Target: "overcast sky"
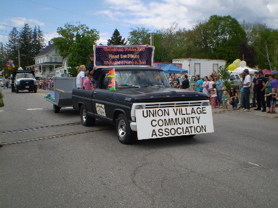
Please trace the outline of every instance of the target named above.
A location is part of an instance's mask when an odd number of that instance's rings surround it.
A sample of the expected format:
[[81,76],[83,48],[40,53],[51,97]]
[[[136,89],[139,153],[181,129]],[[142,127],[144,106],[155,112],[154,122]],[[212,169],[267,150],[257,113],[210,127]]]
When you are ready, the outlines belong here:
[[95,29],[100,32],[100,38],[99,42],[106,44],[108,39],[110,39],[116,27],[124,38],[128,38],[131,28],[142,27],[153,31],[164,28],[169,28],[171,24],[176,23],[182,28],[191,29],[196,23],[206,20],[212,15],[224,16],[229,15],[237,19],[240,23],[244,20],[250,23],[265,23],[269,28],[278,29],[278,0],[78,0],[46,0],[0,0],[1,9],[0,12],[0,42],[6,43],[10,32],[14,26],[19,30],[23,27],[24,23],[28,23],[31,27],[38,26],[43,31],[46,41],[58,36],[56,32],[58,27],[62,27],[67,23],[73,24],[76,22],[87,25],[90,29]]

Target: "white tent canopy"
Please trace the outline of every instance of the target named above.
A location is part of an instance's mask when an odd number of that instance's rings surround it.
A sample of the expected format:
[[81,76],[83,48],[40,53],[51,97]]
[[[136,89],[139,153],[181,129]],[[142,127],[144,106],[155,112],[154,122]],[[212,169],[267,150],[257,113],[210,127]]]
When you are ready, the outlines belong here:
[[231,72],[236,74],[240,74],[243,73],[244,69],[248,69],[249,70],[249,74],[254,74],[254,72],[258,72],[258,70],[256,70],[246,66],[247,67],[241,67],[241,66],[237,68],[234,70],[229,72]]

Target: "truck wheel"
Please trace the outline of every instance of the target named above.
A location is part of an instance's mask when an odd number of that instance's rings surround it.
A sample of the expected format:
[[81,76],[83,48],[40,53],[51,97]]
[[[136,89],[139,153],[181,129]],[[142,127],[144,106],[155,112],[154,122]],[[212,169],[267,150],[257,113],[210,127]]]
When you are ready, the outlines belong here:
[[80,109],[81,124],[85,126],[91,126],[95,124],[95,121],[96,119],[87,115],[87,113],[86,109],[84,105],[82,105]]
[[121,143],[126,144],[130,144],[136,142],[137,138],[136,137],[136,133],[130,129],[130,126],[128,121],[125,115],[124,114],[120,114],[116,120],[116,127],[118,139]]
[[53,104],[53,107],[54,113],[59,113],[61,108],[62,107],[56,106],[58,105]]
[[18,93],[19,92],[17,88],[15,88],[15,92]]
[[34,93],[37,93],[37,89],[38,88],[34,89]]

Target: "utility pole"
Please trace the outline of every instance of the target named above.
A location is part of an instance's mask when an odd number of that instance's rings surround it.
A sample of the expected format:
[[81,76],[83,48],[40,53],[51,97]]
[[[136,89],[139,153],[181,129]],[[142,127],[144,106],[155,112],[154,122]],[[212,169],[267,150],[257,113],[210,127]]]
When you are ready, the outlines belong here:
[[153,46],[154,42],[153,38],[153,34],[151,32],[150,35],[150,45]]

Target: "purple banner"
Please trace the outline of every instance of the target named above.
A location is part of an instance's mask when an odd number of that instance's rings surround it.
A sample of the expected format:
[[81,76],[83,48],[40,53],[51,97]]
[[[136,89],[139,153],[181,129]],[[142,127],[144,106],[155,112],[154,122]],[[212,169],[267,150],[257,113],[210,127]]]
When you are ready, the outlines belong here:
[[154,48],[153,46],[94,46],[95,66],[112,66],[135,65],[152,66],[153,62],[153,58]]

